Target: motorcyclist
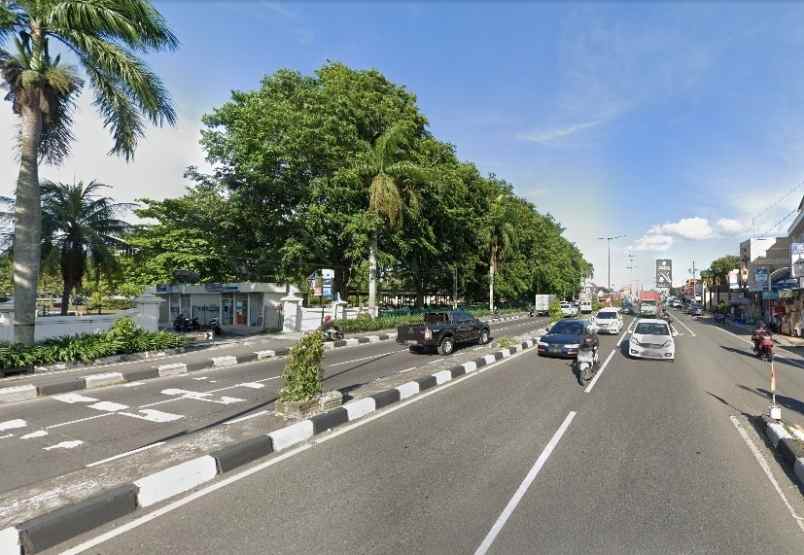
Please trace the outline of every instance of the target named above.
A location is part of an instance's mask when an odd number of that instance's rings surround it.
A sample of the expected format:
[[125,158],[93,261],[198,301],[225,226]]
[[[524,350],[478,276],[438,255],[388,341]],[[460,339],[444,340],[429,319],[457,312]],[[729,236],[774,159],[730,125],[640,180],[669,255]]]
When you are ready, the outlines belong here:
[[753,332],[751,337],[754,347],[754,351],[758,351],[760,343],[764,337],[772,338],[771,332],[765,325],[764,321],[759,321],[757,328]]
[[326,315],[320,329],[328,339],[332,339],[337,337],[340,333],[340,329],[339,329],[331,315]]

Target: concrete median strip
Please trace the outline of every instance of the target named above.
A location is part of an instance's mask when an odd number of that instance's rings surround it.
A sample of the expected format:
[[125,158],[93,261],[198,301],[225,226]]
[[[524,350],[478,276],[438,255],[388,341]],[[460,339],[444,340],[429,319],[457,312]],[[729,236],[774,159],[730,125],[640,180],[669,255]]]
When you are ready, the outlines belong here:
[[792,466],[794,474],[798,481],[800,486],[804,487],[804,443],[794,437],[786,428],[782,422],[770,419],[768,416],[762,416],[764,431],[769,444],[774,449],[781,459]]
[[[342,406],[264,434],[246,438],[218,448],[213,451],[153,472],[130,483],[120,484],[70,504],[54,506],[40,514],[34,513],[21,522],[7,521],[13,525],[0,530],[0,554],[27,555],[37,553],[141,508],[147,508],[212,480],[219,475],[229,472],[273,453],[301,445],[316,435],[368,416],[383,408],[470,373],[504,359],[503,351],[499,350],[492,354],[457,365],[448,370],[441,370],[389,389],[347,402]],[[504,351],[508,356],[531,349],[536,342],[529,340]]]
[[107,386],[122,383],[125,381],[121,372],[111,372],[109,373],[104,373],[94,374],[84,377],[85,384],[87,389]]

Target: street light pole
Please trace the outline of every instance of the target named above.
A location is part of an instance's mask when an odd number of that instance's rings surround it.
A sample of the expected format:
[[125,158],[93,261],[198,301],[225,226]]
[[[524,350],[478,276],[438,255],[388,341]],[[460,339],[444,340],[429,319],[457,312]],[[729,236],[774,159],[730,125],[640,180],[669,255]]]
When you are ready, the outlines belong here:
[[606,240],[608,249],[608,288],[611,293],[611,241],[621,238],[626,237],[626,235],[611,235],[609,236],[601,236],[597,238],[600,240]]

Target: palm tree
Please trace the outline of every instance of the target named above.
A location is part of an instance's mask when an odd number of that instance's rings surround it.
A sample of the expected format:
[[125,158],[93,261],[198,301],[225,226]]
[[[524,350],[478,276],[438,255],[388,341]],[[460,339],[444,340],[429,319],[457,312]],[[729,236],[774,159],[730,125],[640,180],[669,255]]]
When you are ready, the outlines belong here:
[[485,223],[485,233],[486,243],[489,250],[489,310],[494,311],[494,280],[503,254],[511,245],[515,236],[515,231],[507,214],[506,206],[507,196],[501,193],[496,196],[490,204]]
[[129,208],[130,204],[116,203],[109,197],[97,196],[96,192],[109,186],[91,180],[86,186],[82,181],[72,185],[44,181],[42,185],[43,253],[46,257],[51,251],[57,251],[64,285],[62,293],[61,314],[66,316],[71,293],[82,285],[87,266],[87,260],[90,256],[98,275],[104,271],[108,272],[116,268],[115,247],[124,245],[121,236],[130,227],[127,223],[115,217],[121,210]]
[[[40,160],[58,164],[67,156],[72,140],[72,114],[76,100],[84,84],[75,67],[62,63],[61,55],[51,56],[51,47],[54,43],[75,57],[88,78],[95,94],[95,104],[113,138],[112,154],[118,154],[130,161],[145,130],[144,117],[157,125],[174,123],[176,117],[168,94],[162,83],[135,54],[151,50],[174,49],[179,43],[162,17],[148,0],[1,0],[0,5],[0,83],[9,91],[4,98],[11,102],[13,111],[20,119],[20,168],[16,187],[14,257],[15,341],[33,344],[37,285],[40,263],[41,211],[38,167]],[[13,38],[14,52],[2,48],[8,38]]]
[[370,177],[368,213],[370,218],[369,271],[369,310],[372,316],[377,316],[377,263],[378,237],[382,228],[386,226],[391,229],[397,229],[402,221],[402,214],[404,205],[403,193],[406,193],[409,207],[416,212],[418,208],[418,195],[412,187],[405,188],[400,186],[402,176],[414,176],[423,177],[423,170],[405,158],[409,152],[409,144],[413,131],[412,127],[406,122],[398,122],[389,128],[370,145],[366,145],[365,158],[360,168],[361,173]]

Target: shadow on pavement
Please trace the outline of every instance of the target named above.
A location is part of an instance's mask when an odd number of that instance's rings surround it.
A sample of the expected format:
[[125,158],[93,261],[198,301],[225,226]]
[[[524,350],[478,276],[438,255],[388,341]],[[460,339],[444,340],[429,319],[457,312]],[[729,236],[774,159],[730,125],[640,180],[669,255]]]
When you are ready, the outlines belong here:
[[[776,400],[778,404],[787,409],[792,410],[801,414],[804,414],[804,402],[799,400],[776,393]],[[771,397],[771,393],[767,390],[763,388],[753,388],[740,384],[737,385],[742,389],[748,391],[769,400]]]
[[755,354],[751,351],[720,345],[721,349],[737,354],[752,358],[757,358]]

